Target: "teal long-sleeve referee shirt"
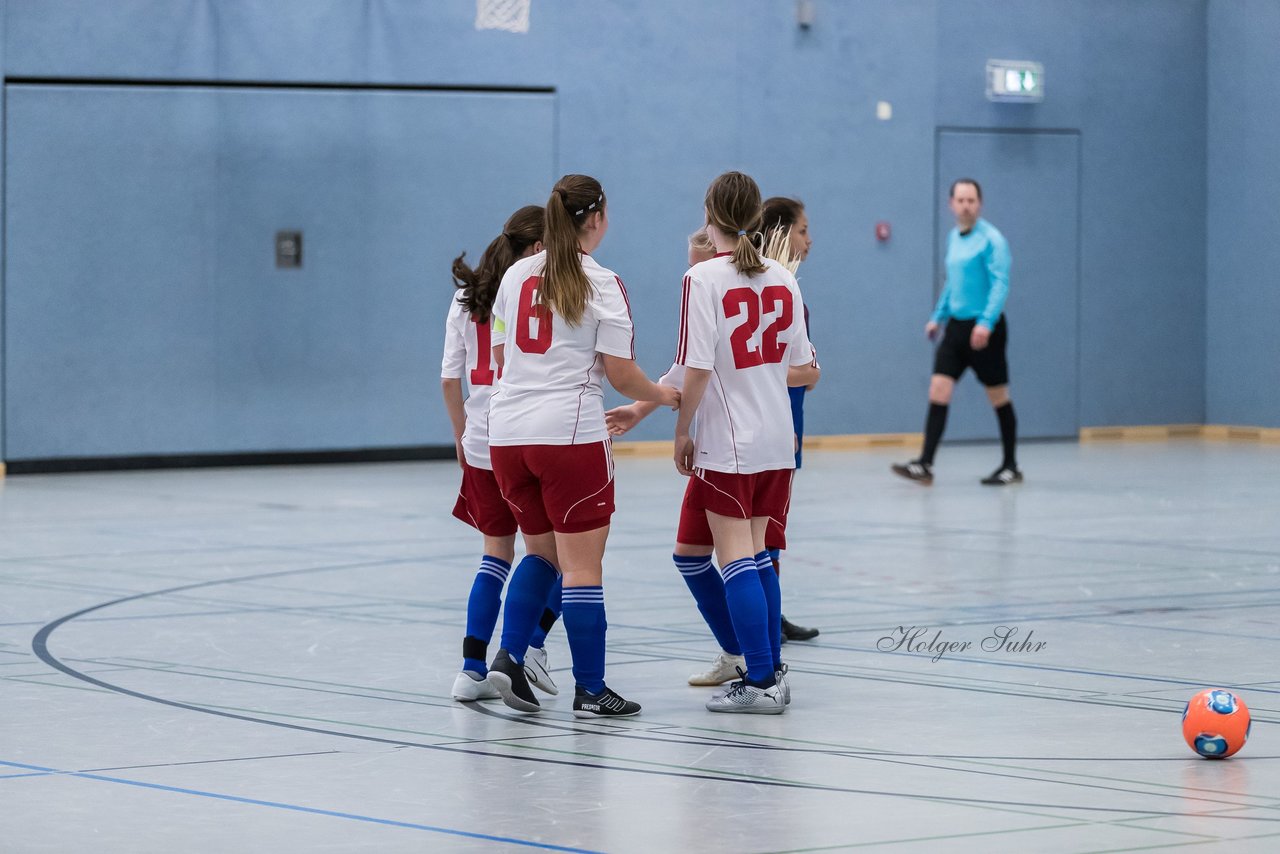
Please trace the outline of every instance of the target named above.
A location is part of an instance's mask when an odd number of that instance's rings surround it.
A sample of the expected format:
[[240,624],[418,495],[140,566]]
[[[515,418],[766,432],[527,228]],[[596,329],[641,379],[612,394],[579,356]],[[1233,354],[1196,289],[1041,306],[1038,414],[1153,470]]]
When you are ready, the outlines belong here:
[[986,220],[979,218],[967,234],[961,234],[956,227],[949,232],[945,259],[946,279],[932,318],[933,322],[942,323],[950,319],[966,320],[977,319],[977,324],[992,329],[1003,311],[1008,294],[1011,259],[1008,243],[1000,232]]

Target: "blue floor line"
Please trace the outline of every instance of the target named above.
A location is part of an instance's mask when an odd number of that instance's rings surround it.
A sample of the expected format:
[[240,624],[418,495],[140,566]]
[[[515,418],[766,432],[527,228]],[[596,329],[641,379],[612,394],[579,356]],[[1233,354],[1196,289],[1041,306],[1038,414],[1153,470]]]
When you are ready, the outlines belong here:
[[197,796],[233,802],[371,823],[483,840],[499,842],[552,851],[571,852],[578,854],[600,854],[591,850],[542,843],[512,838],[368,816],[211,792],[124,779],[82,772],[67,771],[22,763],[0,760],[0,766],[24,769],[35,773],[10,776],[15,777],[61,775]]

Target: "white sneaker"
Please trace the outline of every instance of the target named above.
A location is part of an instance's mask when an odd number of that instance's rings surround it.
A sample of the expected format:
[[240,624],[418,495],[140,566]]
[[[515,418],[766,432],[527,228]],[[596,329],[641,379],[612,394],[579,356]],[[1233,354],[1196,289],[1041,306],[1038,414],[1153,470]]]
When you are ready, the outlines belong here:
[[789,670],[788,666],[784,663],[779,671],[775,671],[775,678],[777,685],[781,692],[784,700],[784,705],[790,705],[791,701],[791,692],[789,683],[787,676]]
[[558,695],[558,689],[549,672],[548,666],[548,655],[545,648],[528,647],[524,659],[524,670],[529,683],[534,687],[549,695]]
[[689,676],[688,684],[696,686],[712,686],[724,684],[738,677],[740,668],[744,673],[746,668],[745,658],[740,655],[733,655],[720,651],[707,671]]
[[501,695],[497,691],[485,678],[471,671],[462,671],[456,676],[452,690],[452,699],[465,702],[492,699],[499,699]]
[[749,685],[744,681],[737,681],[727,693],[715,696],[705,704],[708,711],[717,712],[751,714],[781,714],[787,709],[781,688],[777,685],[761,688]]

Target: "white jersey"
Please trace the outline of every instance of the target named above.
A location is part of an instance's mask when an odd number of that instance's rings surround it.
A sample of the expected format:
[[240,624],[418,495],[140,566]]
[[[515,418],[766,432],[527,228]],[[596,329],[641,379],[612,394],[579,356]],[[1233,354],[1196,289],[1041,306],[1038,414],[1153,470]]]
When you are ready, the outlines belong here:
[[814,357],[804,324],[802,297],[794,276],[776,261],[765,259],[766,271],[753,277],[739,274],[726,253],[692,267],[685,275],[676,365],[713,372],[696,415],[695,468],[741,474],[795,468],[794,435],[787,384],[788,368],[813,363]]
[[586,444],[609,439],[604,418],[602,381],[604,374],[602,354],[634,360],[633,326],[625,289],[618,277],[586,255],[581,256],[583,269],[591,283],[591,291],[579,326],[571,326],[536,299],[546,258],[545,251],[516,262],[504,276],[494,303],[494,345],[504,344],[504,369],[490,404],[490,444],[495,445],[555,445]]
[[466,424],[462,441],[466,462],[475,468],[491,469],[488,432],[489,402],[495,388],[497,365],[492,353],[490,322],[478,323],[463,307],[456,296],[452,300],[446,321],[444,350],[441,369],[441,378],[458,379],[466,376],[469,393],[464,405]]

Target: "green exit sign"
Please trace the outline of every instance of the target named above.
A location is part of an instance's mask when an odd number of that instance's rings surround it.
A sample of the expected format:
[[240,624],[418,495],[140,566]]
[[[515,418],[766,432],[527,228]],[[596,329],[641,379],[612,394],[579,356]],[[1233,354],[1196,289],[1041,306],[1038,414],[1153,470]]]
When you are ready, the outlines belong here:
[[1004,60],[988,60],[986,68],[987,88],[986,92],[988,100],[1004,102],[1041,102],[1044,98],[1044,72],[1043,65],[1035,62]]

